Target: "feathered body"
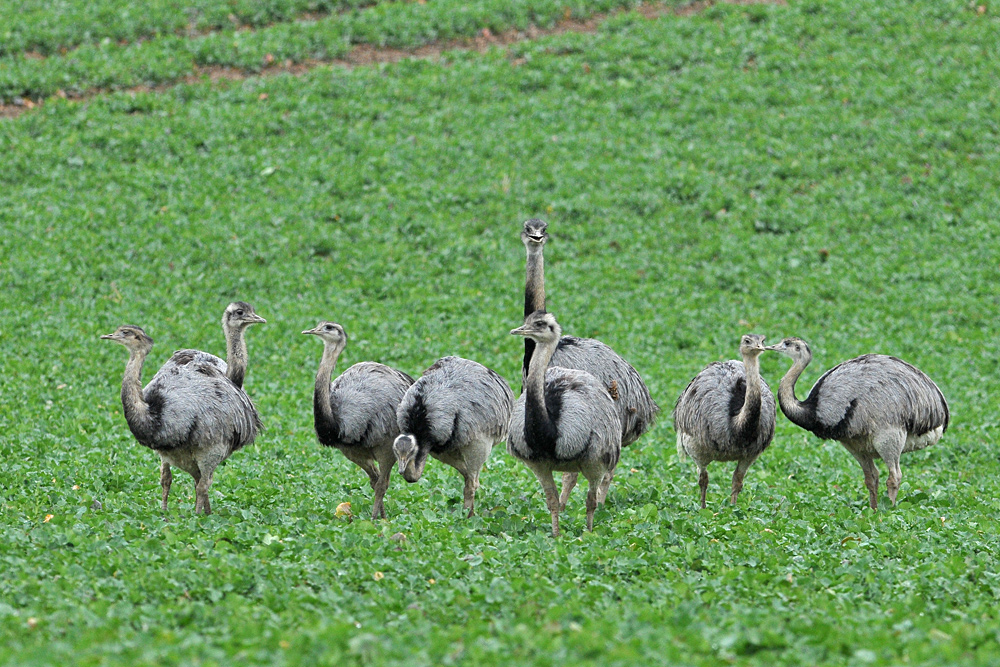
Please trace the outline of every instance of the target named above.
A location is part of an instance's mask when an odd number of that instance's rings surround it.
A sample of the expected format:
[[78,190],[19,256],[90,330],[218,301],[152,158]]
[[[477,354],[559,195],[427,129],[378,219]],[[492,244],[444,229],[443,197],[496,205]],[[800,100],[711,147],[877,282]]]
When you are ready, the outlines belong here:
[[318,438],[321,444],[342,449],[370,449],[377,443],[388,441],[390,451],[392,442],[399,433],[396,418],[396,410],[406,391],[414,381],[409,375],[385,365],[373,362],[360,362],[348,368],[332,382],[330,393],[331,419],[324,418],[324,412],[314,399],[314,412],[317,416],[316,427]]
[[[625,447],[634,442],[653,426],[659,409],[640,375],[631,365],[607,345],[594,339],[562,336],[549,362],[549,366],[583,370],[598,380],[613,399],[621,428],[621,446]],[[527,253],[524,316],[547,309],[544,282],[544,245],[547,240],[547,223],[538,219],[530,219],[524,222],[521,237]],[[525,349],[522,370],[522,388],[527,377],[536,342],[530,338],[525,338]],[[576,473],[568,473],[564,475],[560,503],[564,506],[577,480]]]
[[868,354],[843,362],[821,376],[804,401],[797,401],[794,384],[811,360],[811,352],[804,340],[789,338],[770,348],[793,357],[794,364],[780,382],[778,396],[782,412],[794,423],[823,439],[838,440],[856,458],[863,470],[871,509],[877,509],[878,471],[873,459],[883,458],[889,471],[887,486],[890,499],[895,504],[901,479],[900,454],[934,445],[947,429],[950,415],[946,399],[935,383],[924,373],[910,364],[892,356]]
[[626,447],[640,438],[653,424],[659,409],[638,372],[611,348],[598,340],[571,336],[562,336],[550,362],[550,366],[582,370],[597,379],[612,398],[619,418],[622,447]]
[[673,414],[679,456],[691,456],[698,467],[702,508],[705,504],[708,479],[706,466],[713,461],[738,461],[732,482],[731,501],[736,502],[746,471],[773,440],[776,415],[775,401],[770,389],[760,376],[758,355],[763,351],[763,336],[745,335],[741,343],[742,362],[734,360],[711,363],[692,380],[677,400]]
[[401,473],[409,483],[420,480],[428,455],[456,468],[465,478],[464,502],[470,517],[474,512],[474,496],[480,471],[494,445],[506,439],[513,405],[513,395],[507,382],[492,370],[476,362],[454,356],[448,356],[440,359],[427,369],[406,392],[397,410],[397,423],[400,434],[394,446]]
[[[196,350],[184,349],[175,352],[143,390],[143,400],[148,406],[148,419],[138,419],[136,404],[123,398],[124,414],[132,432],[139,443],[170,459],[210,446],[224,445],[224,458],[253,442],[261,426],[259,414],[247,394],[226,376],[227,362],[211,354]],[[188,468],[178,463],[172,463],[189,472]]]
[[511,421],[507,448],[509,453],[525,463],[538,478],[546,495],[546,502],[551,514],[553,534],[559,535],[558,516],[564,504],[557,495],[552,475],[554,470],[584,475],[588,481],[587,512],[587,528],[593,530],[593,516],[597,505],[603,503],[621,452],[621,427],[618,410],[605,385],[586,371],[549,366],[549,361],[560,341],[558,324],[551,314],[539,311],[528,316],[523,326],[510,332],[516,335],[530,336],[536,343],[522,396],[517,401]]
[[548,419],[541,419],[525,410],[529,395],[525,393],[515,402],[507,445],[508,453],[521,460],[546,462],[553,471],[581,472],[581,467],[596,462],[601,466],[613,468],[617,465],[620,454],[620,431],[616,434],[611,426],[620,425],[617,408],[604,386],[590,374],[580,370],[550,366],[545,370],[543,396]]
[[384,498],[395,461],[392,445],[399,433],[396,417],[396,410],[406,391],[415,382],[409,375],[385,365],[373,362],[361,362],[350,367],[331,383],[331,377],[340,354],[346,346],[347,336],[342,326],[335,323],[322,321],[313,329],[301,332],[319,336],[324,343],[324,353],[317,373],[314,391],[314,425],[320,443],[338,450],[366,472],[375,494],[372,513],[373,519],[385,518]]
[[242,387],[246,369],[245,328],[252,324],[265,322],[246,302],[234,302],[227,307],[223,317],[223,329],[226,336],[229,362],[202,351],[187,349],[176,351],[144,389],[141,383],[142,368],[153,343],[141,328],[128,325],[120,326],[115,333],[101,337],[123,344],[130,354],[122,384],[121,398],[125,417],[131,431],[139,443],[156,451],[161,459],[162,509],[166,511],[172,479],[170,465],[176,466],[192,475],[196,483],[196,511],[211,512],[208,494],[216,467],[238,449],[252,443],[261,427],[259,414]]

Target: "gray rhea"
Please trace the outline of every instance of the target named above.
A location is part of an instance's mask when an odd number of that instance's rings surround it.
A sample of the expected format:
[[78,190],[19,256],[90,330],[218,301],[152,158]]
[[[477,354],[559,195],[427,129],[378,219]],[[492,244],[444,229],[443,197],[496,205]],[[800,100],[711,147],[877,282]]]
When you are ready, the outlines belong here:
[[604,502],[621,451],[622,441],[619,411],[604,384],[587,371],[551,366],[550,362],[559,344],[561,330],[553,315],[541,310],[527,316],[522,326],[510,333],[531,338],[535,344],[522,396],[517,401],[511,421],[508,452],[526,464],[541,482],[551,517],[553,535],[559,535],[559,514],[564,505],[558,495],[553,478],[553,470],[582,475],[589,481],[586,504],[587,530],[592,531],[595,508]]
[[693,379],[679,397],[673,412],[678,454],[690,456],[695,462],[698,469],[701,507],[705,508],[708,482],[707,465],[713,461],[737,461],[737,466],[733,474],[730,501],[735,504],[743,485],[744,476],[751,465],[773,440],[776,417],[775,401],[770,389],[760,376],[759,356],[765,349],[763,335],[747,334],[741,338],[740,349],[742,361],[733,360],[711,363]]
[[226,308],[222,321],[227,344],[227,362],[211,354],[191,349],[179,350],[164,364],[144,389],[141,383],[141,373],[144,362],[153,345],[152,339],[138,326],[122,325],[113,333],[100,338],[123,344],[130,353],[123,379],[121,397],[127,423],[139,443],[156,451],[161,459],[162,510],[166,512],[172,479],[171,464],[187,471],[195,480],[196,512],[211,513],[208,494],[216,467],[234,452],[253,442],[261,426],[259,414],[242,387],[247,361],[245,329],[253,324],[266,322],[246,302],[233,302]]
[[[659,411],[639,373],[625,360],[607,345],[594,339],[561,336],[549,365],[585,371],[601,382],[614,400],[622,430],[621,447],[629,446],[651,428]],[[547,309],[544,281],[544,246],[548,238],[546,222],[538,219],[529,219],[523,223],[521,238],[527,252],[524,316]],[[522,388],[526,380],[536,343],[530,337],[526,337],[522,374]],[[577,473],[567,472],[563,477],[563,485],[560,501],[564,507],[572,489],[577,481]]]
[[810,348],[803,339],[791,337],[767,348],[792,357],[793,365],[779,383],[778,398],[782,411],[790,421],[822,438],[839,441],[859,463],[863,471],[871,509],[877,509],[878,470],[874,460],[881,457],[888,469],[887,490],[891,502],[895,505],[901,481],[900,457],[902,453],[923,449],[938,442],[948,426],[950,415],[947,401],[937,386],[924,372],[897,358],[884,355],[868,354],[843,362],[820,377],[803,402],[796,399],[795,383],[812,359]]
[[322,320],[314,328],[301,333],[319,337],[325,346],[316,377],[314,391],[314,425],[320,444],[338,449],[343,455],[367,473],[374,495],[372,519],[385,518],[384,498],[396,460],[392,445],[399,432],[396,419],[396,410],[407,390],[415,382],[409,375],[380,363],[363,362],[352,365],[331,383],[331,378],[338,359],[346,346],[348,339],[342,325]]
[[393,445],[400,473],[407,482],[414,483],[420,479],[429,455],[456,469],[464,477],[464,505],[470,518],[474,513],[474,496],[479,484],[480,472],[494,445],[506,439],[513,405],[513,395],[508,383],[495,372],[476,362],[455,356],[446,356],[436,361],[407,390],[396,412],[399,434]]

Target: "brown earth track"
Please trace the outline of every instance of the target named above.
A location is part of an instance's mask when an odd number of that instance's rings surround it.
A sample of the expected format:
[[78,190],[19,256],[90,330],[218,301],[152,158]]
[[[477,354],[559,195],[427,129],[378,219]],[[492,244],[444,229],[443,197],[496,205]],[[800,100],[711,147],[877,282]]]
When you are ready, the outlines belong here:
[[[563,33],[594,33],[611,14],[596,14],[584,20],[566,19],[551,28],[544,29],[531,27],[524,31],[511,30],[496,34],[485,29],[474,37],[431,43],[412,49],[381,48],[365,44],[356,45],[345,58],[330,60],[309,60],[297,63],[276,61],[263,70],[256,72],[230,67],[199,67],[191,74],[178,80],[153,86],[138,86],[116,90],[93,89],[80,94],[60,94],[59,97],[84,102],[98,96],[115,92],[162,92],[181,84],[221,81],[236,81],[285,74],[299,75],[320,67],[337,67],[350,68],[375,64],[392,63],[407,59],[435,60],[447,51],[459,50],[483,52],[495,47],[504,47],[515,43]],[[667,15],[688,16],[695,14],[717,3],[739,5],[769,4],[786,5],[788,0],[697,0],[681,7],[660,2],[645,2],[633,10],[651,20]],[[0,118],[15,118],[44,104],[44,100],[21,100],[20,103],[0,105]]]

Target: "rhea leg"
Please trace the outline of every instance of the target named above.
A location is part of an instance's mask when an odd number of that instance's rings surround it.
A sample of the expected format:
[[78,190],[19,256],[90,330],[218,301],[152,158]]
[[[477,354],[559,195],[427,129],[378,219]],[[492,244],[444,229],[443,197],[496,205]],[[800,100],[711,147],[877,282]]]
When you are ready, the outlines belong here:
[[876,435],[874,445],[876,450],[886,464],[888,471],[887,490],[890,501],[895,505],[899,488],[901,483],[901,471],[899,463],[901,454],[905,446],[906,436],[904,432],[894,430],[880,433]]
[[901,484],[901,479],[902,475],[898,457],[891,460],[886,460],[887,467],[889,468],[889,472],[887,482],[887,490],[889,498],[893,505],[896,506],[898,491]]
[[708,484],[708,478],[707,467],[700,463],[698,464],[700,496],[700,504],[701,508],[706,508],[706,499]]
[[209,498],[209,490],[212,484],[214,475],[214,471],[219,464],[225,459],[225,454],[215,451],[208,451],[196,459],[197,466],[199,474],[196,478],[196,485],[195,489],[196,493],[196,513],[201,512],[207,515],[211,514],[211,510]]
[[479,488],[479,483],[478,479],[479,471],[477,470],[464,475],[465,482],[463,491],[464,497],[464,506],[468,511],[467,519],[475,515],[474,508],[474,503],[475,491]]
[[578,473],[572,472],[564,472],[562,479],[562,490],[559,497],[561,509],[565,509],[569,497],[571,492],[578,482]]
[[552,519],[552,532],[555,537],[559,537],[559,520],[560,504],[558,492],[555,485],[551,469],[543,467],[531,467],[542,486],[545,494],[546,502],[548,508]]
[[747,471],[753,462],[752,458],[739,461],[732,478],[731,503],[736,504],[738,496],[743,487],[743,481]]
[[599,490],[603,481],[604,477],[600,479],[588,479],[588,491],[586,501],[586,522],[588,531],[593,533],[593,525],[594,515],[598,502],[598,498]]
[[388,451],[388,457],[384,457],[378,461],[378,477],[373,485],[374,493],[374,497],[372,515],[373,520],[381,518],[388,518],[384,506],[384,496],[389,486],[390,476],[396,460],[390,448]]
[[877,510],[877,502],[879,473],[873,459],[870,455],[860,452],[849,450],[856,459],[863,470],[865,484],[869,493],[869,504],[871,509]]
[[474,517],[474,499],[476,490],[480,487],[479,476],[490,454],[495,443],[490,440],[484,440],[468,450],[464,455],[465,469],[459,469],[465,476],[465,486],[464,490],[465,506],[468,510],[468,518]]
[[207,515],[211,514],[211,510],[208,492],[212,482],[212,475],[208,474],[202,474],[196,483],[196,502],[195,513],[202,512]]
[[597,490],[597,501],[600,506],[604,504],[615,472],[612,470],[606,473],[602,478]]
[[168,499],[172,481],[172,475],[169,463],[165,460],[161,460],[161,475],[160,479],[162,494],[162,512],[168,512]]

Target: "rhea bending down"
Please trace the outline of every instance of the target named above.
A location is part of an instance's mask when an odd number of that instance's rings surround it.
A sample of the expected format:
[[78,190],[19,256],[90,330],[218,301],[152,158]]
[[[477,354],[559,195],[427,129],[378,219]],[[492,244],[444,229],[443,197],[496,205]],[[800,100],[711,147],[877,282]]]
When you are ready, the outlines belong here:
[[735,503],[743,485],[744,476],[751,465],[773,440],[776,412],[774,397],[759,373],[759,355],[766,349],[763,345],[764,336],[748,334],[742,337],[740,345],[741,361],[732,360],[710,364],[693,379],[679,397],[673,413],[679,455],[691,457],[696,462],[699,478],[701,508],[705,508],[708,482],[707,465],[713,461],[737,461],[737,466],[732,476],[731,502]]
[[508,441],[508,452],[526,464],[541,482],[551,516],[553,535],[559,536],[559,514],[562,508],[553,477],[553,471],[582,474],[588,481],[586,508],[587,529],[592,532],[595,509],[604,502],[621,451],[622,431],[618,411],[607,387],[586,371],[548,366],[560,340],[561,330],[553,314],[537,311],[527,316],[522,326],[513,330],[510,334],[528,337],[535,342],[525,382],[525,389],[515,406]]
[[392,448],[399,463],[399,472],[407,482],[416,483],[421,477],[429,455],[456,469],[464,477],[464,505],[470,518],[474,513],[474,500],[481,470],[494,445],[506,439],[513,405],[513,395],[508,383],[495,372],[476,362],[454,356],[448,356],[440,359],[427,369],[406,392],[397,409],[396,416],[399,434]]
[[165,363],[144,389],[141,383],[142,366],[154,342],[139,326],[121,325],[114,333],[100,337],[121,344],[130,352],[122,384],[121,397],[126,421],[139,443],[156,451],[161,459],[162,510],[166,512],[172,480],[171,464],[191,474],[196,483],[196,512],[211,513],[208,494],[216,467],[234,452],[253,442],[261,425],[257,410],[242,388],[247,364],[247,355],[244,332],[249,325],[266,322],[246,302],[233,302],[226,308],[222,322],[227,344],[227,363],[212,354],[190,349],[179,350]]

